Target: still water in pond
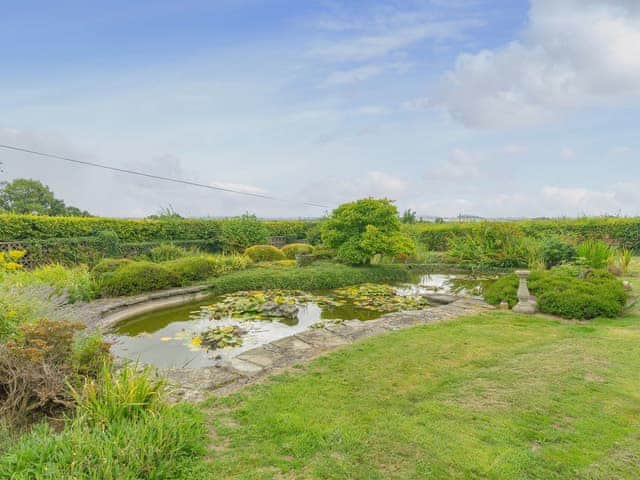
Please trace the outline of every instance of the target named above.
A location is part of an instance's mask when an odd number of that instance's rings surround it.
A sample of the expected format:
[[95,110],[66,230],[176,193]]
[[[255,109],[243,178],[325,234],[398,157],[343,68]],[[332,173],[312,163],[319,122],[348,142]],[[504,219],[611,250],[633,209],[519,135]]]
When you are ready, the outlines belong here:
[[[279,321],[236,319],[229,317],[218,320],[212,320],[205,314],[200,311],[200,307],[215,303],[219,298],[213,297],[201,301],[148,313],[129,319],[117,325],[109,339],[113,342],[112,351],[117,356],[161,367],[199,367],[213,365],[222,359],[229,359],[244,351],[263,345],[272,341],[304,331],[323,320],[347,320],[356,319],[364,321],[377,318],[384,313],[359,307],[349,303],[338,306],[320,306],[313,302],[300,304],[297,318]],[[402,295],[417,295],[430,292],[447,293],[463,289],[469,293],[476,293],[480,280],[454,275],[423,275],[417,277],[413,283],[398,286],[398,293]],[[193,339],[209,327],[227,325],[238,325],[244,332],[241,346],[214,350],[206,350],[193,343]]]

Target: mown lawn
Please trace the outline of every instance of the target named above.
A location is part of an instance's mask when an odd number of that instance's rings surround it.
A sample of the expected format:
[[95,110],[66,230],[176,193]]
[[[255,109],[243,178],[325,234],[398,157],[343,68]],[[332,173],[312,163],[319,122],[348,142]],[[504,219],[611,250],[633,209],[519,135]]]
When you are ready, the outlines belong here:
[[376,337],[320,359],[296,372],[228,398],[214,399],[204,405],[211,429],[211,446],[207,471],[212,478],[257,479],[477,479],[615,479],[640,478],[640,316],[614,320],[597,320],[586,323],[566,322],[541,316],[520,316],[507,312],[494,312],[460,321],[420,327]]

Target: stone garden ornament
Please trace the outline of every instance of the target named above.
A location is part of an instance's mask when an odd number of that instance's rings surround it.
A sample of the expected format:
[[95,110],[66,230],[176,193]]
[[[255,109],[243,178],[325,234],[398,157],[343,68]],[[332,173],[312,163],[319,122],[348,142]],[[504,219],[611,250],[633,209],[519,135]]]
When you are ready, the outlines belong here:
[[518,299],[518,303],[513,307],[513,311],[519,313],[533,314],[537,312],[537,302],[534,297],[530,294],[527,283],[527,278],[530,274],[530,270],[518,270],[514,273],[519,277],[519,285],[517,293]]

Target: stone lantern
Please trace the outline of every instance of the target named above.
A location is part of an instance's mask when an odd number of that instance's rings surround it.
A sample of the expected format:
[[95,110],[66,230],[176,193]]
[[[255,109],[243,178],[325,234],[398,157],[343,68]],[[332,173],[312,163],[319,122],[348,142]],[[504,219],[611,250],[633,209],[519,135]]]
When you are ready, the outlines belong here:
[[537,312],[537,303],[534,297],[531,296],[527,285],[527,279],[530,273],[530,270],[519,270],[514,273],[519,277],[519,285],[517,293],[518,299],[518,303],[511,309],[515,312],[520,313],[532,314]]

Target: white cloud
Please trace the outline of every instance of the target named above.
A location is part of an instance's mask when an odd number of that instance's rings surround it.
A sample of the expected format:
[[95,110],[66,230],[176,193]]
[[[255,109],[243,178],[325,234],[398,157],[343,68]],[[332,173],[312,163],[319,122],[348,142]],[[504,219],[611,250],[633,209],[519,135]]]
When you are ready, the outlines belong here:
[[411,64],[404,62],[391,63],[368,64],[348,69],[331,72],[324,82],[324,86],[335,86],[352,85],[383,74],[384,73],[403,73],[407,71],[411,68]]
[[532,0],[528,27],[522,34],[521,39],[496,50],[485,50],[475,54],[463,54],[458,57],[454,69],[446,74],[432,104],[445,108],[453,117],[470,126],[491,128],[530,124],[555,119],[561,110],[619,101],[625,98],[640,96],[640,56],[637,49],[640,44],[640,3],[635,0]]
[[502,149],[502,153],[503,153],[509,156],[516,156],[521,154],[525,152],[527,150],[524,146],[516,144],[511,144],[504,146]]
[[332,72],[325,81],[325,84],[330,86],[337,85],[348,85],[360,82],[367,79],[378,75],[382,73],[384,69],[378,65],[365,65],[350,69]]
[[369,171],[356,178],[347,178],[343,176],[331,176],[319,178],[308,183],[302,189],[300,195],[304,194],[311,202],[320,202],[331,205],[337,205],[343,202],[352,201],[359,198],[370,197],[381,198],[385,197],[396,200],[403,198],[410,194],[413,189],[411,182],[399,176],[379,171]]
[[461,148],[456,148],[451,151],[449,158],[429,171],[427,175],[427,181],[434,180],[439,182],[448,181],[473,180],[481,176],[482,172],[481,164],[482,160],[482,156],[470,152]]
[[426,39],[441,40],[456,38],[462,30],[482,25],[483,23],[473,20],[465,21],[450,21],[430,22],[396,28],[380,33],[363,35],[339,41],[334,41],[318,47],[312,50],[313,55],[339,61],[361,61],[384,56],[390,53],[407,47],[413,44]]
[[560,152],[561,157],[566,160],[568,160],[572,159],[576,157],[576,153],[572,148],[568,147],[563,147]]

